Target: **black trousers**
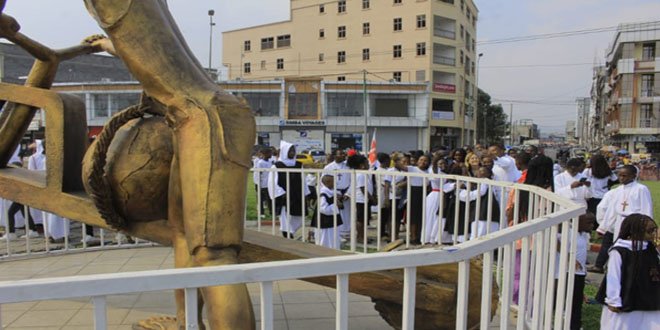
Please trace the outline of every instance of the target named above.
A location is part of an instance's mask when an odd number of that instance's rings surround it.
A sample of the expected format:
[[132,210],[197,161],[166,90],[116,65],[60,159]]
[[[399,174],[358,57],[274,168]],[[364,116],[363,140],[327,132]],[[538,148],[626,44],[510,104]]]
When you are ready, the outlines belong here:
[[584,291],[586,275],[577,275],[577,273],[574,277],[573,302],[572,303],[572,311],[570,323],[570,330],[579,330],[582,325],[582,306],[584,299]]
[[595,264],[596,267],[604,268],[604,267],[608,260],[609,256],[608,251],[612,247],[614,239],[613,233],[608,231],[604,234],[600,250],[596,259]]
[[[24,205],[14,202],[13,201],[8,210],[8,233],[15,233],[15,213],[20,212],[25,218]],[[28,212],[27,222],[29,230],[35,230],[35,226],[34,221],[30,213]]]

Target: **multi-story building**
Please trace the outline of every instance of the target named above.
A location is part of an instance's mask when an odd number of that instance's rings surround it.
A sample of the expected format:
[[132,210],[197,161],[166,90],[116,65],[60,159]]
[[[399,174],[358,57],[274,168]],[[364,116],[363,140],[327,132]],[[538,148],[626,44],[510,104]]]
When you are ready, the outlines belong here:
[[604,111],[608,103],[608,96],[611,88],[608,83],[609,82],[609,78],[607,74],[607,68],[604,66],[598,66],[593,68],[592,86],[590,92],[590,108],[588,118],[589,123],[588,134],[590,138],[590,143],[587,145],[591,148],[594,148],[602,146],[606,143],[604,135],[605,125],[605,120]]
[[633,152],[660,152],[660,57],[657,52],[660,48],[660,22],[651,22],[649,23],[623,24],[619,26],[612,43],[607,52],[607,72],[611,88],[608,104],[605,111],[605,133],[610,143]]
[[537,125],[530,119],[522,119],[514,122],[513,133],[513,138],[514,144],[522,144],[524,141],[534,139],[540,139],[540,132]]
[[[268,125],[269,121],[311,120],[326,121],[326,126],[309,127],[323,130],[326,136],[324,145],[329,145],[327,138],[333,134],[356,134],[356,143],[365,131],[364,116],[369,130],[378,129],[379,150],[382,145],[380,137],[389,136],[396,142],[414,135],[418,141],[417,149],[428,149],[442,145],[453,147],[471,142],[476,124],[472,119],[476,93],[476,31],[477,9],[472,0],[292,0],[290,20],[223,32],[223,65],[227,66],[229,81],[251,83],[251,87],[260,86],[260,82],[280,81],[284,86],[279,109],[266,115],[257,112],[257,116],[274,117],[265,119],[257,118],[259,134],[282,135],[287,128]],[[257,102],[249,99],[267,92],[258,88],[242,95],[252,104]],[[341,92],[324,91],[321,85]],[[346,109],[338,114],[332,106]],[[423,97],[419,97],[419,87],[424,87]]]
[[589,129],[589,113],[591,105],[591,98],[577,98],[576,101],[577,112],[576,125],[576,138],[579,144],[585,146],[589,145],[591,140],[588,133]]
[[576,122],[573,120],[571,120],[566,122],[565,132],[566,136],[566,142],[569,143],[575,143],[577,142],[576,137]]

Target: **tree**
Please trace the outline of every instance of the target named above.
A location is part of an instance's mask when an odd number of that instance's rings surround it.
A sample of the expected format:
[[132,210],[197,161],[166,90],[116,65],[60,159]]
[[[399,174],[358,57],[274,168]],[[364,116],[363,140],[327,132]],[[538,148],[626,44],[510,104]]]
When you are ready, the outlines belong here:
[[491,104],[491,96],[480,89],[478,91],[477,118],[478,122],[477,133],[477,140],[482,143],[488,144],[495,143],[501,143],[503,138],[508,133],[508,117],[505,113],[501,104]]

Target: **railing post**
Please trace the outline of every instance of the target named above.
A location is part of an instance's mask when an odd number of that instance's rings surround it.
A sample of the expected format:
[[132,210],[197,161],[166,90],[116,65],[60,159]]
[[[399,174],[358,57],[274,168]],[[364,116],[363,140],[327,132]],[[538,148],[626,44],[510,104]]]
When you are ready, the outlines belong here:
[[414,330],[415,307],[416,283],[416,267],[405,267],[404,270],[404,280],[403,303],[403,312],[402,322],[403,320],[402,329],[405,330]]
[[[572,308],[573,295],[574,285],[575,267],[569,267],[568,276],[566,300],[566,315],[564,319],[564,328],[570,328],[570,319]],[[571,221],[570,249],[569,265],[575,265],[576,261],[577,240],[578,228],[578,218],[573,218]]]
[[469,279],[470,263],[469,259],[459,262],[458,267],[458,275],[457,300],[457,304],[456,308],[457,312],[456,317],[456,329],[467,329],[467,321],[468,293]]
[[492,302],[491,298],[492,294],[492,278],[493,256],[493,251],[488,252],[484,253],[483,258],[482,284],[482,288],[480,324],[480,329],[488,329],[491,322],[491,306]]
[[273,284],[270,280],[266,282],[260,282],[260,294],[261,298],[260,300],[261,326],[261,330],[273,330]]
[[515,242],[504,245],[503,252],[503,265],[502,294],[500,300],[501,307],[500,324],[501,329],[508,329],[510,305],[512,300],[512,294],[514,287],[514,281],[513,273],[515,270],[515,255],[513,261],[511,255],[515,253],[515,249],[512,249],[512,244],[515,244]]
[[197,288],[185,288],[185,311],[186,321],[185,319],[186,326],[186,330],[191,330],[198,329],[198,318],[197,320],[198,312],[198,295],[197,297],[198,292]]
[[0,330],[3,330],[2,315],[2,308],[1,310],[2,305],[0,305]]
[[337,284],[336,287],[336,299],[337,303],[336,310],[336,330],[344,330],[348,329],[348,296],[349,274],[337,274],[336,279]]
[[96,296],[92,298],[94,309],[94,324],[95,330],[105,330],[107,327],[107,321],[106,300],[106,296]]

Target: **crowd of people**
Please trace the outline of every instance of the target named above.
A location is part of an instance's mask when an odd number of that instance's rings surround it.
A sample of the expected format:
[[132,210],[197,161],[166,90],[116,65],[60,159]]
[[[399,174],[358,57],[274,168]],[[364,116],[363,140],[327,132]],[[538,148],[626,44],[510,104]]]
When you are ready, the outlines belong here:
[[[499,230],[501,226],[509,226],[527,221],[531,216],[528,192],[484,183],[478,185],[459,180],[463,176],[502,182],[513,182],[537,186],[584,206],[587,211],[579,218],[571,329],[580,329],[584,285],[587,272],[606,273],[598,299],[603,304],[602,325],[604,329],[656,328],[660,326],[660,270],[657,243],[657,226],[653,220],[653,202],[649,189],[638,181],[639,168],[629,164],[614,164],[602,154],[593,154],[589,159],[572,158],[561,164],[546,156],[536,146],[530,145],[521,150],[506,150],[500,143],[487,146],[477,145],[473,148],[443,149],[428,154],[421,151],[380,153],[370,162],[367,157],[353,150],[335,150],[328,156],[318,183],[320,199],[316,199],[316,175],[290,171],[285,175],[276,171],[255,172],[255,185],[260,187],[261,200],[268,208],[274,203],[283,237],[295,238],[304,220],[303,214],[311,214],[314,243],[337,250],[350,235],[351,221],[355,221],[358,242],[366,244],[378,238],[388,241],[399,239],[403,228],[407,228],[411,244],[455,244]],[[282,141],[280,149],[264,148],[255,161],[256,168],[301,169],[303,165],[295,160],[295,145]],[[513,303],[518,304],[522,254],[528,253],[517,243],[514,274]],[[602,246],[595,264],[587,267],[587,250],[592,237],[602,237]],[[447,174],[451,177],[437,176],[409,176],[404,173]],[[358,172],[353,180],[348,170],[372,170]],[[355,208],[355,218],[350,218],[352,204]],[[639,297],[640,291],[653,293]]]
[[[52,243],[64,243],[66,237],[70,236],[70,220],[51,213],[46,212],[33,208],[28,208],[21,204],[16,202],[5,200],[0,200],[0,226],[5,227],[5,232],[0,238],[0,242],[4,242],[19,239],[34,239],[41,238],[43,234]],[[36,171],[46,171],[46,161],[45,142],[41,139],[35,139],[27,148],[28,155],[24,157],[19,156],[19,148],[16,149],[9,162],[11,166]],[[99,244],[100,240],[94,236],[94,227],[87,225],[81,239],[86,244]],[[24,227],[24,234],[19,236],[17,233],[17,228]]]

